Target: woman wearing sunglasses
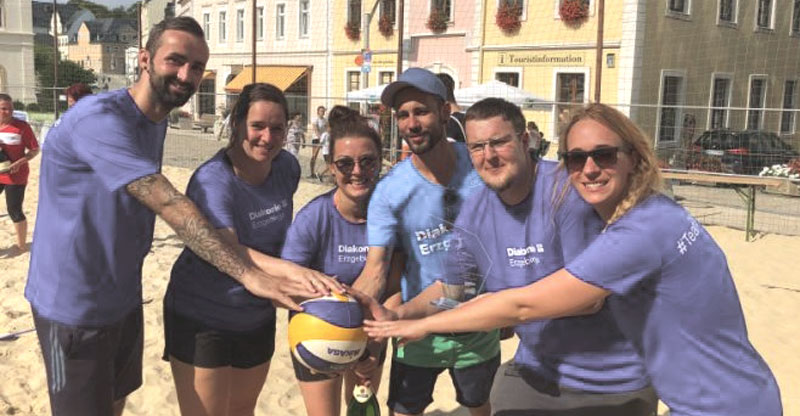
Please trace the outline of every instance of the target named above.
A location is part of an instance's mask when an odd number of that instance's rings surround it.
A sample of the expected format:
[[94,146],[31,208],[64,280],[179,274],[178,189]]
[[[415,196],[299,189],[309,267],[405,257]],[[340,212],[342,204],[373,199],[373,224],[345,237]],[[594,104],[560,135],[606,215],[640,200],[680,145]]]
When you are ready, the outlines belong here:
[[776,416],[782,414],[779,389],[770,369],[748,340],[743,313],[724,253],[708,233],[687,211],[659,192],[661,181],[656,158],[644,133],[628,118],[613,108],[600,104],[592,104],[568,118],[560,144],[562,164],[567,170],[570,183],[607,224],[586,250],[560,270],[533,284],[484,296],[461,306],[417,321],[368,321],[367,333],[377,337],[399,336],[410,342],[433,332],[447,330],[456,332],[482,330],[536,320],[570,316],[600,301],[606,302],[624,335],[631,340],[644,361],[647,372],[658,395],[670,407],[672,416]]
[[[255,297],[240,284],[218,270],[186,248],[180,255],[172,269],[171,279],[164,300],[165,360],[170,361],[182,415],[232,415],[253,414],[259,394],[264,384],[274,350],[275,308],[271,301]],[[334,280],[320,273],[278,258],[292,217],[292,198],[298,186],[300,168],[296,159],[283,149],[287,128],[287,102],[281,90],[269,84],[250,84],[244,88],[231,113],[231,137],[227,146],[198,168],[189,182],[187,193],[229,244],[245,254],[261,269],[289,280],[301,282],[321,295],[340,287]]]
[[[377,182],[381,167],[380,151],[381,145],[379,134],[368,125],[366,119],[353,110],[343,106],[334,106],[329,113],[329,151],[331,158],[330,168],[337,186],[332,190],[317,197],[299,211],[290,229],[282,253],[283,258],[335,277],[341,282],[350,285],[357,278],[364,266],[367,254],[366,217],[369,198]],[[339,414],[341,403],[343,377],[345,386],[344,395],[349,397],[356,383],[368,379],[373,390],[377,391],[381,374],[381,366],[384,350],[373,347],[372,356],[360,364],[359,371],[351,369],[342,375],[313,373],[301,364],[292,356],[293,365],[309,416],[334,416]]]

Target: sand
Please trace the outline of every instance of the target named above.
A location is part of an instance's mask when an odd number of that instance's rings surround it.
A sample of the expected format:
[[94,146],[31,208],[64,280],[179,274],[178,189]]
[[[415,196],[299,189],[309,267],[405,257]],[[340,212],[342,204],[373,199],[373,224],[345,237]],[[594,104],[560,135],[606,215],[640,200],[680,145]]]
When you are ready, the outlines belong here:
[[[753,242],[745,243],[743,231],[711,226],[710,231],[725,251],[738,288],[747,321],[751,341],[767,361],[778,379],[787,416],[800,415],[800,339],[800,322],[795,316],[800,309],[800,237],[766,235]],[[125,415],[178,415],[178,406],[169,366],[160,359],[163,347],[161,302],[171,267],[183,245],[166,224],[159,220],[156,226],[153,248],[145,263],[143,285],[145,324],[144,385],[129,397]],[[49,411],[45,374],[36,336],[30,332],[13,341],[0,341],[0,415],[47,415]],[[2,285],[0,333],[33,328],[30,307],[23,295],[30,254],[11,256],[10,246],[15,242],[11,222],[3,208],[0,215],[0,273]],[[259,399],[256,415],[304,415],[304,406],[291,368],[286,341],[285,310],[279,313],[275,354],[267,380]],[[448,375],[442,375],[435,391],[435,401],[425,414],[454,416],[469,415],[466,410],[458,406]],[[33,228],[38,189],[38,159],[32,163],[31,179],[26,196],[25,211]],[[303,181],[294,199],[296,209],[329,187]],[[180,189],[184,189],[191,173],[188,169],[165,167],[164,174]],[[510,360],[516,347],[516,339],[502,342],[502,361]],[[385,404],[389,360],[378,400]]]

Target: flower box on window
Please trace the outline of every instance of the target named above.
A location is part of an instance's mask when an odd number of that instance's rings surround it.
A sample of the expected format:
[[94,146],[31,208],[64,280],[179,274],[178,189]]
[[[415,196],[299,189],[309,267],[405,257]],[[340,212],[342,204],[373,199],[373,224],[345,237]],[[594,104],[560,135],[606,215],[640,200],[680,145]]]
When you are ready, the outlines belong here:
[[562,0],[559,9],[559,14],[561,19],[567,26],[574,27],[580,26],[582,24],[587,20],[589,12],[589,0]]
[[496,17],[496,24],[505,34],[513,34],[519,31],[521,24],[522,6],[518,2],[502,1],[498,9]]
[[344,28],[346,36],[352,41],[356,41],[360,39],[361,30],[358,24],[354,22],[348,22]]
[[379,19],[378,26],[379,30],[382,35],[386,37],[390,37],[394,32],[393,23],[388,15],[384,15]]
[[444,32],[447,28],[448,18],[443,11],[436,7],[432,7],[431,11],[426,25],[428,29],[435,33],[440,33]]

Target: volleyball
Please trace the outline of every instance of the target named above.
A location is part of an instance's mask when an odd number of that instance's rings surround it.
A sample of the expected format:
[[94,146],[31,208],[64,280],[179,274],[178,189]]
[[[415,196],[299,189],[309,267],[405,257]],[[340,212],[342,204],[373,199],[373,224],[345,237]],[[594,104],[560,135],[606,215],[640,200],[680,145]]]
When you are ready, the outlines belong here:
[[288,331],[290,348],[293,355],[300,363],[314,372],[333,373],[346,370],[363,355],[367,342],[367,336],[362,329],[363,315],[360,304],[353,297],[331,293],[331,295],[308,300],[301,303],[303,312],[291,312]]

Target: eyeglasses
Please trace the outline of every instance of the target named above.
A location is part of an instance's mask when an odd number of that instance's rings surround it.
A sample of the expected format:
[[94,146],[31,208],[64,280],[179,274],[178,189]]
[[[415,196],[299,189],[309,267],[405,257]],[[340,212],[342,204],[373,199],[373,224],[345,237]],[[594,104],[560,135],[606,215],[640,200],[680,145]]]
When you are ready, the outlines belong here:
[[459,200],[459,196],[457,192],[453,189],[448,187],[443,194],[443,202],[444,220],[449,229],[451,228],[456,218],[457,212],[456,205]]
[[370,156],[365,156],[356,161],[350,157],[343,157],[333,162],[339,172],[346,176],[351,176],[357,162],[363,175],[369,176],[376,173],[378,165],[378,158]]
[[493,151],[497,151],[513,141],[514,137],[511,135],[509,135],[504,137],[495,139],[491,139],[484,141],[472,143],[467,145],[467,147],[470,153],[476,154],[484,151],[485,147],[488,145]]
[[618,153],[623,152],[627,153],[631,150],[621,147],[604,147],[589,151],[571,151],[559,153],[559,157],[563,160],[566,167],[571,172],[581,171],[590,157],[597,166],[603,169],[614,166],[618,160]]

